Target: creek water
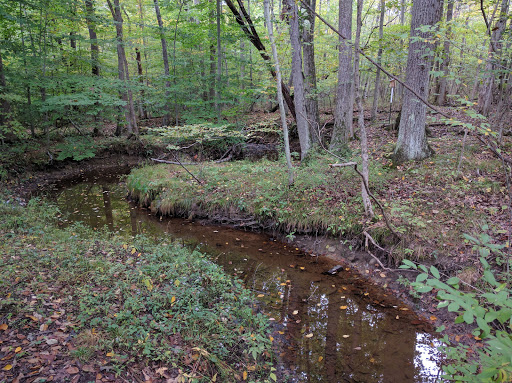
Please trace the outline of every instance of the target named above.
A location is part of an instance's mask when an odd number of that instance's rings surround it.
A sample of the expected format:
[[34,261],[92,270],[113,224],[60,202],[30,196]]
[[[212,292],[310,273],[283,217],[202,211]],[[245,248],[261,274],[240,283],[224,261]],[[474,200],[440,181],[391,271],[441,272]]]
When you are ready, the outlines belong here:
[[159,218],[127,201],[125,185],[116,174],[110,176],[91,174],[56,185],[53,197],[66,218],[63,223],[81,222],[99,230],[106,226],[107,230],[128,236],[143,234],[171,241],[177,240],[208,255],[215,262],[223,266],[226,272],[244,281],[245,286],[253,291],[262,309],[276,325],[275,343],[279,344],[280,368],[291,382],[435,382],[439,370],[435,346],[438,342],[434,336],[425,331],[424,324],[406,307],[346,269],[334,276],[321,274],[333,266],[332,260],[304,253],[292,245],[276,241],[268,235],[242,231],[220,226],[207,226],[182,219]]

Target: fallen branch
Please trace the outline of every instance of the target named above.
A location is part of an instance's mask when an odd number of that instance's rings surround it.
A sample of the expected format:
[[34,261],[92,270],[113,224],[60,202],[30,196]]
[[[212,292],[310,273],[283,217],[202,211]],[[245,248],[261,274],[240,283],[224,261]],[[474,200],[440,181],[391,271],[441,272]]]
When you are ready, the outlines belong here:
[[364,177],[362,173],[357,169],[357,162],[348,162],[344,163],[331,164],[328,166],[333,167],[345,167],[354,166],[354,169],[361,178],[362,178],[363,182],[362,182],[368,194],[375,202],[379,207],[381,211],[387,227],[394,234],[397,239],[401,240],[400,236],[393,228],[390,223],[382,205],[369,189],[367,184],[364,181]]
[[373,237],[365,231],[363,231],[363,233],[366,238],[365,245],[366,250],[367,248],[367,253],[372,256],[383,269],[391,271],[392,269],[385,267],[377,257],[369,251],[368,250],[368,240],[370,240],[373,245],[382,251],[389,253],[390,252],[386,250],[377,244]]
[[[151,160],[156,162],[170,164],[183,166],[184,165],[188,165],[186,166],[193,165],[198,165],[205,164],[202,162],[187,162],[185,163],[178,160],[176,161],[171,161],[153,158],[151,158]],[[232,159],[232,155],[228,156],[228,157],[214,161],[208,162],[213,164],[215,163],[219,163],[228,162]]]

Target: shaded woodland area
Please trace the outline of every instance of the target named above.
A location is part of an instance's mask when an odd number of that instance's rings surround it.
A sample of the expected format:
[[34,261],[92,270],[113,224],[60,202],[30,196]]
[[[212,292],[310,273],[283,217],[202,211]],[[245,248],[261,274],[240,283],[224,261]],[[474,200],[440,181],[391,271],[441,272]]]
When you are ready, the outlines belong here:
[[[0,0],[0,179],[6,186],[0,192],[0,250],[6,267],[0,270],[0,287],[10,291],[0,302],[1,379],[22,379],[33,372],[16,361],[29,358],[20,342],[29,330],[46,337],[49,323],[53,338],[36,345],[41,356],[62,339],[71,348],[50,351],[62,368],[51,379],[118,379],[145,381],[280,381],[274,362],[276,329],[250,303],[256,294],[201,255],[183,246],[150,245],[138,231],[131,204],[132,234],[130,240],[113,233],[115,213],[108,214],[106,228],[70,224],[52,203],[26,200],[56,179],[83,173],[82,164],[105,174],[121,161],[132,170],[122,183],[132,201],[150,215],[201,219],[245,230],[271,231],[307,258],[340,256],[341,261],[326,278],[352,268],[388,294],[410,301],[428,324],[445,331],[442,366],[446,379],[508,382],[512,373],[512,125],[512,17],[511,0],[57,0]],[[43,289],[59,295],[58,302],[46,303],[37,316],[32,307]],[[335,329],[348,306],[331,303],[328,308]],[[52,307],[72,319],[57,326]],[[146,304],[164,325],[157,324],[139,308]],[[203,325],[213,335],[198,347]],[[293,318],[300,310],[282,308],[283,318]],[[97,194],[109,209],[108,187]],[[398,320],[408,308],[389,306],[398,310],[390,322]],[[276,284],[296,293],[286,277]],[[105,372],[105,357],[120,370]],[[322,357],[312,362],[320,369],[331,359]],[[228,335],[229,351],[216,338]],[[295,328],[306,341],[315,335]],[[336,376],[334,364],[327,366],[328,376]],[[66,335],[77,322],[77,337]],[[206,293],[196,310],[191,303]],[[50,374],[51,360],[40,374]],[[181,282],[184,273],[198,277]],[[170,346],[180,348],[182,354],[169,352]],[[172,274],[160,274],[171,263]],[[340,343],[325,341],[335,351]],[[105,300],[112,311],[101,311]],[[143,292],[133,304],[134,291]],[[226,317],[225,301],[232,310]],[[175,315],[178,307],[187,315]]]
[[[69,126],[78,131],[91,127],[100,134],[107,124],[116,124],[116,134],[137,135],[149,118],[161,118],[160,126],[182,125],[212,121],[220,123],[243,121],[243,115],[255,110],[272,110],[277,104],[273,80],[275,74],[263,18],[262,2],[202,1],[99,1],[89,0],[29,1],[1,1],[0,95],[1,99],[0,130],[4,141],[41,136]],[[303,156],[316,141],[321,140],[332,148],[339,148],[356,135],[352,121],[357,92],[374,121],[379,113],[388,111],[393,122],[398,111],[402,110],[396,155],[398,160],[420,159],[432,154],[424,136],[425,104],[417,98],[436,106],[469,107],[488,119],[489,126],[500,135],[507,133],[511,99],[510,74],[511,57],[509,1],[475,2],[469,1],[359,2],[358,6],[350,0],[330,1],[308,1],[297,4],[284,1],[271,3],[270,12],[275,24],[276,43],[283,73],[282,88],[287,107],[296,122]],[[332,114],[332,132],[317,134],[325,122],[319,112]]]

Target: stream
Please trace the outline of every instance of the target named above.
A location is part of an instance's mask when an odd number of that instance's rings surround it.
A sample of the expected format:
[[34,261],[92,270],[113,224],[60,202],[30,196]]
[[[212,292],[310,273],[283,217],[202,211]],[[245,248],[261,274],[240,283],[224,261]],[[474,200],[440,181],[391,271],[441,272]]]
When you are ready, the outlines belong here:
[[222,265],[227,273],[244,281],[245,286],[253,291],[263,311],[277,325],[276,342],[280,342],[280,367],[292,382],[435,382],[439,371],[437,346],[438,342],[435,336],[425,331],[426,327],[408,308],[372,285],[365,282],[357,275],[346,269],[336,275],[324,275],[334,264],[324,257],[312,256],[287,243],[279,242],[267,235],[218,226],[206,226],[184,219],[154,217],[148,210],[140,208],[126,200],[126,187],[116,174],[109,175],[90,174],[56,185],[52,195],[65,217],[64,225],[79,221],[97,230],[105,226],[108,230],[129,237],[139,234],[179,241],[206,254],[216,263]]

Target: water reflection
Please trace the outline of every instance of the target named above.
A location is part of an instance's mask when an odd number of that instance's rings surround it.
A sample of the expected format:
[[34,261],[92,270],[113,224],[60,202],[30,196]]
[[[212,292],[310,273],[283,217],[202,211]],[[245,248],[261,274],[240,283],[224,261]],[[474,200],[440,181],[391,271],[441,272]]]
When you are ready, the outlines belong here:
[[420,322],[398,302],[365,283],[347,269],[334,277],[321,274],[333,266],[328,260],[305,254],[292,246],[274,241],[268,236],[212,226],[203,226],[181,219],[160,220],[146,211],[129,204],[125,199],[125,187],[114,179],[84,179],[59,191],[55,196],[61,211],[68,214],[63,224],[80,221],[96,229],[106,227],[111,231],[131,236],[142,233],[157,237],[168,235],[208,254],[230,274],[243,280],[246,286],[254,291],[265,313],[277,324],[276,342],[282,343],[281,359],[290,371],[290,381],[299,382],[426,382],[435,381],[438,370],[435,360],[436,355],[432,343],[435,339],[419,327]]

